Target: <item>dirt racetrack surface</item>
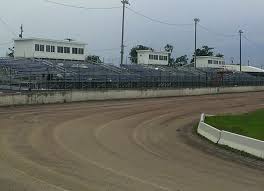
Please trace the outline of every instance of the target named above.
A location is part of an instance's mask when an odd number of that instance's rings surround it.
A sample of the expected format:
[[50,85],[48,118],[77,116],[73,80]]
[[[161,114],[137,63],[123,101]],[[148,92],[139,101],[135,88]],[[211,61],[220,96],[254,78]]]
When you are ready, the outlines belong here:
[[264,92],[252,93],[217,95],[155,99],[78,103],[59,105],[50,105],[0,108],[0,191],[7,191],[208,191],[236,190],[241,191],[264,191],[264,166],[262,161],[252,165],[226,152],[215,152],[216,147],[208,143],[192,133],[193,126],[199,119],[201,113],[215,114],[243,112],[254,110],[258,108],[264,108]]

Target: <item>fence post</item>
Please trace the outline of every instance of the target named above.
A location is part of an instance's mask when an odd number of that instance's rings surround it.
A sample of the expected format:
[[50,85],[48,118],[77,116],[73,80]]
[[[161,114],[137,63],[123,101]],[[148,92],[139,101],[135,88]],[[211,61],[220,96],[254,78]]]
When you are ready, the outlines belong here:
[[239,73],[239,86],[243,85],[241,83],[241,73]]
[[201,87],[200,80],[200,75],[199,73],[199,78],[198,85],[199,89]]
[[119,72],[118,77],[118,89],[120,89],[120,76],[121,74]]
[[31,86],[32,83],[32,79],[31,78],[32,72],[31,74],[32,70],[30,70],[29,77],[29,90],[30,92],[32,88],[32,84]]
[[10,75],[9,73],[10,78],[9,76],[9,82],[10,90],[12,90],[12,86],[11,88],[12,84],[12,69],[10,65],[10,70],[9,71]]
[[78,62],[78,89],[81,89],[81,81],[80,70],[80,66]]
[[160,70],[160,79],[159,88],[163,87],[162,86],[162,72]]
[[46,81],[46,89],[49,90],[49,79],[50,77],[49,72],[49,68],[47,68],[47,72]]
[[192,85],[191,85],[193,88],[194,80],[194,75],[192,75]]
[[172,82],[171,84],[171,73],[169,73],[169,85],[168,85],[170,89],[172,85],[171,86]]
[[66,90],[66,67],[64,70],[64,90]]
[[208,87],[208,73],[206,71],[206,80],[205,78],[206,82],[204,83],[206,83],[206,87]]

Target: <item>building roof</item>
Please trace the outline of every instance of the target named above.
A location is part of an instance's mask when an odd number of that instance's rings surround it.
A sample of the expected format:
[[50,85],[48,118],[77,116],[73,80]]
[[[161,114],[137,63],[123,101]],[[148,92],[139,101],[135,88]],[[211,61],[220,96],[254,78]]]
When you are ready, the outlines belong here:
[[137,50],[137,52],[144,53],[144,52],[148,53],[161,54],[169,54],[169,53],[165,51],[161,51],[147,50]]
[[[264,70],[253,66],[243,66],[242,64],[241,68],[242,72],[251,73],[264,73]],[[216,68],[223,69],[230,71],[234,71],[239,72],[240,70],[240,65],[228,64],[224,64],[226,65],[217,65],[218,67]],[[210,68],[210,67],[209,63],[207,66]],[[213,68],[215,68],[214,66]]]
[[50,42],[59,43],[73,44],[78,45],[87,45],[86,43],[75,41],[59,40],[50,39],[38,38],[17,38],[13,40],[15,41],[13,42],[18,41],[35,41],[33,40],[40,41]]
[[264,70],[256,67],[250,66],[242,66],[242,71],[247,72],[264,73]]
[[216,59],[220,59],[224,60],[226,58],[222,57],[210,56],[197,56],[197,58],[203,58]]

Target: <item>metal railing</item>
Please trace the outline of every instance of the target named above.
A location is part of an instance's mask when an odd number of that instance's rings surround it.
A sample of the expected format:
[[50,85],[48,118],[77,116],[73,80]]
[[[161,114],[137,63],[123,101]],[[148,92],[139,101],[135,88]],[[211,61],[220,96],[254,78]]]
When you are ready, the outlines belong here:
[[[23,60],[7,60],[0,63],[0,90],[30,91],[53,90],[68,90],[81,89],[85,90],[92,89],[167,89],[215,87],[253,86],[264,86],[264,77],[251,76],[251,75],[243,73],[220,73],[212,71],[206,72],[192,68],[178,68],[142,66],[133,66],[121,67],[109,66],[105,64],[93,63],[70,63],[66,62],[61,65],[53,61],[37,60]],[[18,61],[18,63],[13,62]]]
[[260,77],[244,78],[244,75],[238,75],[235,77],[230,78],[230,77],[219,78],[216,76],[207,76],[197,75],[179,76],[174,75],[164,76],[157,76],[125,75],[120,74],[118,75],[88,75],[78,74],[74,76],[63,75],[58,78],[58,76],[50,71],[45,74],[37,75],[33,73],[29,73],[28,76],[21,76],[11,73],[4,77],[0,77],[0,89],[4,89],[20,91],[31,90],[54,90],[95,89],[148,89],[191,88],[214,87],[223,87],[246,86],[264,86],[264,78]]

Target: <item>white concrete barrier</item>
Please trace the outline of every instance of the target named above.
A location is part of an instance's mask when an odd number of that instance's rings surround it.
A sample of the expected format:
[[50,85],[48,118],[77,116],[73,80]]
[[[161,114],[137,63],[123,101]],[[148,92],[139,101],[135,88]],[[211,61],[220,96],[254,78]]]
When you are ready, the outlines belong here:
[[264,159],[264,141],[257,140],[252,138],[224,131],[219,130],[214,127],[209,125],[204,122],[205,118],[208,115],[202,114],[201,116],[199,125],[197,130],[198,134],[199,134],[212,142],[220,145],[224,145],[237,150],[245,152],[257,157]]
[[259,91],[264,91],[264,86],[257,86],[255,87],[237,87],[215,88],[196,88],[174,89],[170,89],[142,90],[106,90],[84,91],[62,91],[40,92],[35,92],[22,94],[8,95],[0,95],[0,106],[28,105],[35,104],[58,103],[72,102],[85,101],[104,100],[127,99],[150,98],[170,97],[183,96],[205,95],[209,94],[230,93],[242,92]]
[[198,133],[202,136],[206,138],[215,143],[219,143],[218,142],[220,139],[221,135],[221,131],[203,122],[200,122],[198,128]]
[[201,115],[200,122],[204,122],[205,120],[205,114],[204,113]]
[[240,151],[244,151],[245,152],[251,154],[260,158],[264,159],[264,141],[262,141],[247,137],[224,131],[221,132],[221,137],[218,143],[218,144],[227,146],[231,148],[236,149]]

